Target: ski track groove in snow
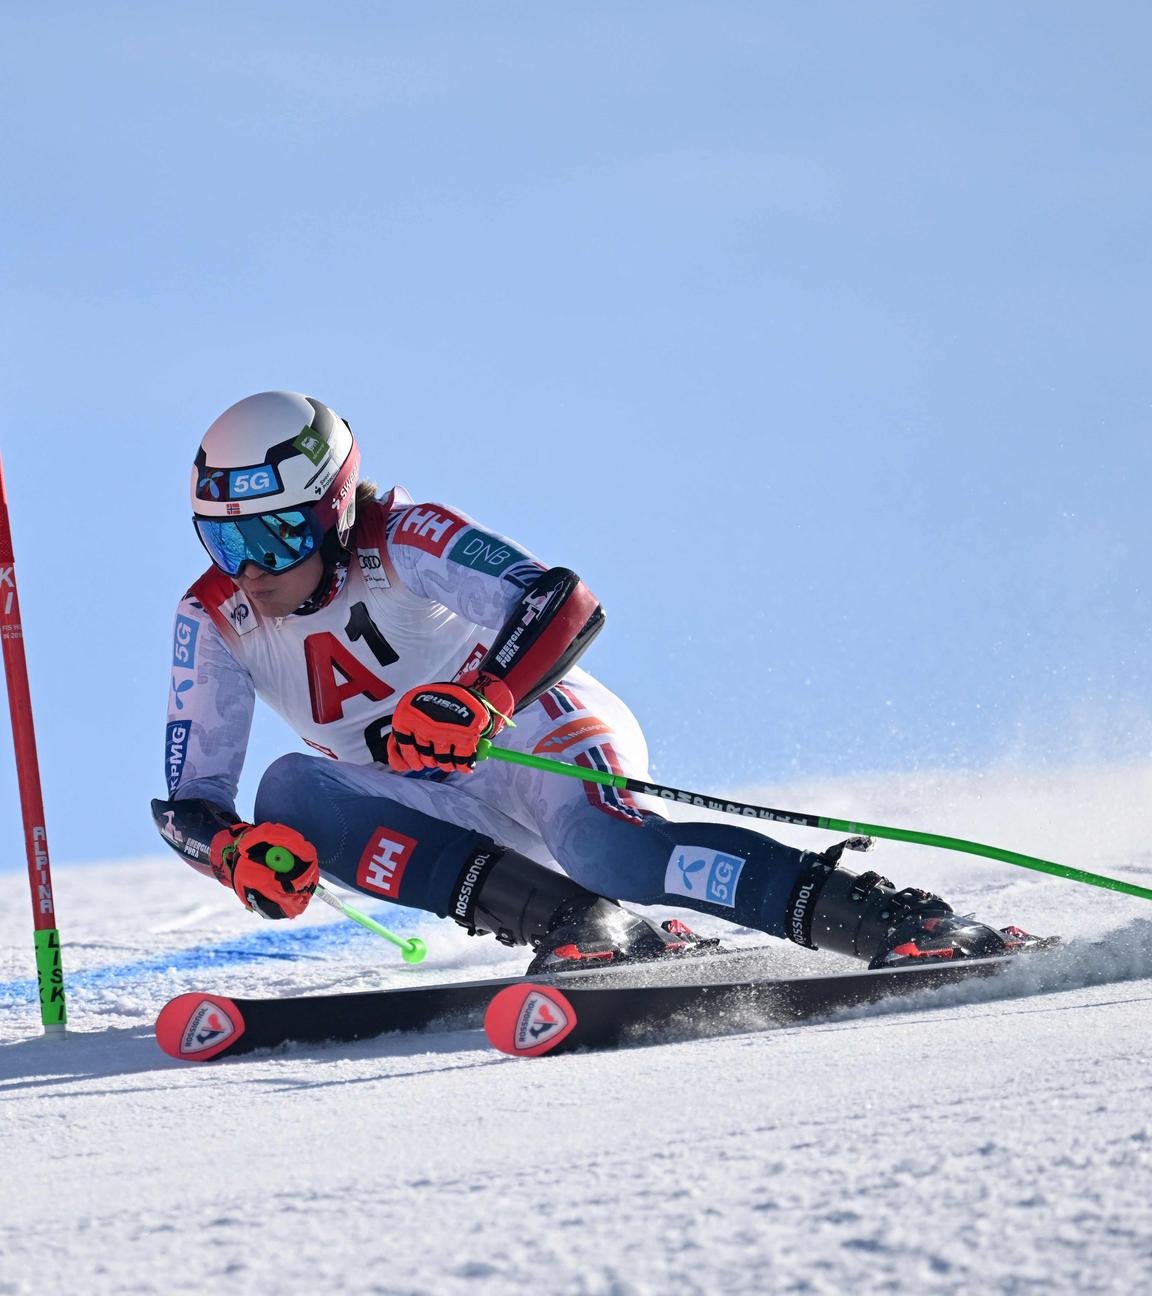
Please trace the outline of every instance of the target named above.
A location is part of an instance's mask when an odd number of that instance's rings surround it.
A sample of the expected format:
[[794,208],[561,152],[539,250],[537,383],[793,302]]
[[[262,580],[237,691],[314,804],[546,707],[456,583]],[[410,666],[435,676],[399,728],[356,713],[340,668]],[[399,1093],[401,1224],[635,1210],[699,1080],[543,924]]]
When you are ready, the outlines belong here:
[[[1149,1028],[1152,1023],[1152,912],[1144,902],[981,861],[881,844],[855,864],[943,892],[963,910],[1070,938],[1069,947],[1010,969],[1003,980],[957,984],[928,997],[844,1013],[821,1023],[531,1062],[496,1055],[474,1030],[396,1037],[328,1048],[292,1048],[197,1068],[169,1060],[155,1046],[151,1022],[165,999],[193,988],[247,996],[349,989],[515,972],[523,957],[417,916],[373,907],[385,923],[426,937],[430,963],[408,970],[384,943],[317,906],[298,925],[259,925],[172,858],[57,869],[56,888],[73,1033],[63,1042],[40,1039],[33,1006],[30,912],[22,873],[0,876],[0,1296],[65,1293],[432,1293],[454,1296],[543,1291],[584,1296],[783,1292],[1152,1293],[1152,1117]],[[1150,872],[1152,766],[1034,774],[902,775],[749,794],[752,799],[975,837],[1133,880]],[[820,955],[781,945],[782,972],[835,968]],[[778,835],[811,847],[832,837],[779,829]]]

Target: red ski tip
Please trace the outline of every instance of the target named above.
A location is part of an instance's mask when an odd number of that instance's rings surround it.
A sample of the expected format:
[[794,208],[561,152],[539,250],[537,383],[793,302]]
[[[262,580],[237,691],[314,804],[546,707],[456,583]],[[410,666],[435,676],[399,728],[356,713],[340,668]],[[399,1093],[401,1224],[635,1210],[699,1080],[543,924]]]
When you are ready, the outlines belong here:
[[169,1056],[186,1061],[206,1061],[218,1055],[243,1033],[245,1024],[237,1005],[227,998],[203,994],[188,993],[171,1000],[161,1011],[156,1024],[157,1043]]
[[551,987],[520,984],[504,988],[492,999],[485,1016],[485,1030],[490,1043],[502,1052],[519,1057],[539,1056],[551,1051],[571,1033],[577,1022],[575,1010],[569,1000],[558,990]]

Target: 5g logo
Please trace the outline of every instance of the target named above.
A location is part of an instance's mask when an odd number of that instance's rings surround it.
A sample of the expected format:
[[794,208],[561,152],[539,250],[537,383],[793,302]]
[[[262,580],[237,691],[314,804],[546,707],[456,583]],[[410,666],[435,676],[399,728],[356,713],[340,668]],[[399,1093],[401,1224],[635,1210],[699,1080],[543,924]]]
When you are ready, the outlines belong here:
[[278,488],[276,479],[268,464],[258,467],[236,470],[229,473],[229,496],[233,499],[261,496],[272,493]]

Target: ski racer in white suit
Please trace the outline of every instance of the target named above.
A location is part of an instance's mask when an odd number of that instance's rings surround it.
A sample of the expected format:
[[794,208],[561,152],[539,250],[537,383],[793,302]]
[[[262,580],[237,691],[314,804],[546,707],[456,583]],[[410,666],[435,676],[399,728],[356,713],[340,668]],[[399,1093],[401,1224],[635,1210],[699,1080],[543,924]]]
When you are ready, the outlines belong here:
[[[940,898],[839,867],[840,847],[817,855],[796,850],[742,825],[670,821],[655,800],[497,760],[475,763],[479,740],[647,779],[645,738],[628,707],[576,663],[605,620],[596,599],[571,569],[546,567],[521,544],[441,503],[414,503],[397,488],[383,497],[359,478],[359,451],[348,425],[321,402],[293,392],[267,392],[241,400],[214,422],[201,443],[192,477],[193,523],[214,565],[192,585],[177,610],[165,755],[169,798],[152,802],[154,818],[166,840],[193,865],[231,887],[246,906],[270,918],[302,913],[323,874],[365,893],[437,914],[535,950],[531,970],[683,954],[697,941],[681,922],[658,926],[616,903],[668,904],[710,913],[809,946],[831,948],[877,964],[1001,951],[1018,938],[953,915]],[[264,773],[251,823],[237,815],[235,797],[256,695],[278,712],[317,754],[285,754]]]

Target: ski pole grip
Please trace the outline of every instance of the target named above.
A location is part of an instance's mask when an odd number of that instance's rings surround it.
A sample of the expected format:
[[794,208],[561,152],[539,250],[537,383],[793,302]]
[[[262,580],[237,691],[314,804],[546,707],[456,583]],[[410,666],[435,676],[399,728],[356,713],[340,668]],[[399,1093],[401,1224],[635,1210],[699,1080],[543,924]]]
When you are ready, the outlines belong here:
[[293,853],[285,847],[277,846],[272,846],[267,851],[264,862],[268,868],[277,873],[286,873],[291,871],[296,865],[298,861]]

